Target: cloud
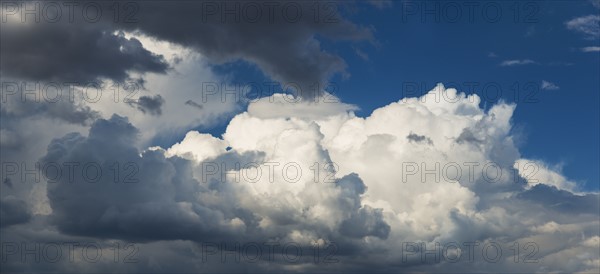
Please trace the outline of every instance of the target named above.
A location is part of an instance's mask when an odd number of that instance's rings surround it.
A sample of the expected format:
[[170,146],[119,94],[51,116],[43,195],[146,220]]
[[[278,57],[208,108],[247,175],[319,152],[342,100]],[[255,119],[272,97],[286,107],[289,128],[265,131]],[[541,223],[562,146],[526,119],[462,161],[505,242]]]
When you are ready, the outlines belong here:
[[[275,102],[290,111],[268,116],[260,109],[269,106],[260,101],[251,103],[246,112],[237,115],[230,121],[222,138],[191,131],[178,143],[166,149],[158,147],[139,151],[135,146],[139,132],[126,118],[118,116],[97,120],[91,127],[88,135],[70,134],[52,141],[42,163],[97,162],[107,171],[112,163],[134,163],[136,183],[115,183],[112,176],[103,177],[93,184],[76,172],[74,183],[68,183],[66,176],[48,185],[48,197],[52,210],[49,220],[62,232],[69,235],[117,239],[169,246],[175,241],[259,242],[271,240],[293,241],[307,247],[314,243],[336,242],[343,265],[335,265],[336,269],[353,270],[385,265],[390,269],[430,271],[440,267],[453,270],[484,270],[490,267],[479,258],[476,263],[424,263],[418,255],[404,261],[399,249],[405,242],[423,242],[430,246],[437,242],[498,242],[506,251],[516,240],[520,243],[534,242],[539,245],[539,264],[515,264],[510,260],[494,263],[496,269],[531,272],[541,268],[547,271],[585,271],[591,267],[584,258],[558,256],[578,249],[578,254],[594,254],[593,238],[598,236],[598,214],[589,206],[598,200],[598,193],[572,193],[578,188],[576,184],[540,162],[532,162],[540,168],[534,177],[524,168],[523,159],[513,141],[511,120],[515,105],[500,102],[486,110],[479,107],[481,98],[439,85],[421,98],[407,98],[376,109],[368,117],[357,117],[341,103],[330,105],[338,111],[322,111],[319,105],[304,101],[287,102],[281,93],[260,100]],[[257,270],[287,267],[263,262],[246,268]],[[305,271],[319,271],[319,265],[308,262],[296,267]],[[256,176],[256,165],[263,166],[273,163],[273,173],[263,168],[261,176]],[[475,163],[473,172],[469,172],[466,163]],[[457,98],[451,102],[435,100],[437,98]],[[312,115],[304,115],[310,109],[316,112]],[[291,173],[283,173],[285,165]],[[565,264],[568,259],[578,263]]]
[[600,52],[600,47],[595,46],[591,46],[589,47],[585,47],[581,48],[581,51],[586,52]]
[[0,147],[9,148],[14,148],[20,146],[20,142],[19,137],[16,133],[10,130],[2,128],[0,128]]
[[589,194],[578,195],[566,190],[562,190],[555,186],[542,183],[534,185],[528,190],[518,194],[518,198],[535,202],[540,206],[544,207],[550,210],[562,213],[595,214],[597,214],[597,206],[600,201],[600,195],[591,193]]
[[[64,18],[55,23],[24,24],[12,14],[10,23],[3,24],[2,48],[4,52],[10,52],[2,62],[2,70],[6,75],[32,80],[45,80],[86,82],[108,79],[118,82],[128,79],[131,73],[164,73],[170,68],[165,58],[148,50],[135,38],[124,38],[121,30],[148,36],[196,50],[214,64],[220,64],[244,61],[255,65],[271,78],[285,85],[293,84],[299,88],[298,94],[304,98],[315,98],[322,91],[314,86],[324,87],[332,75],[339,74],[347,76],[346,63],[341,57],[322,48],[320,38],[332,41],[366,42],[375,43],[371,29],[357,25],[341,16],[338,6],[344,4],[331,2],[324,3],[292,2],[281,1],[248,3],[242,2],[230,2],[224,3],[205,1],[190,3],[184,8],[178,5],[164,5],[156,2],[139,1],[130,3],[136,6],[135,23],[104,16],[97,22],[91,23],[77,17],[73,23]],[[95,3],[102,10],[109,11],[114,8],[108,3]],[[84,14],[83,5],[75,5],[74,14]],[[248,10],[256,11],[257,17]],[[251,43],[247,41],[262,41],[259,43]]]
[[152,115],[162,115],[162,107],[165,101],[159,94],[154,96],[141,96],[136,100],[132,100],[127,102],[130,106],[135,107],[139,110],[145,114],[148,113]]
[[589,15],[575,18],[568,21],[565,24],[568,29],[584,34],[586,39],[596,39],[600,38],[600,15]]
[[433,143],[430,138],[427,137],[423,135],[419,135],[411,132],[406,138],[412,142],[419,143],[425,143],[431,145],[433,145]]
[[185,102],[185,105],[188,105],[199,109],[203,109],[203,106],[192,100],[189,100]]
[[281,94],[276,94],[253,103],[248,106],[248,112],[253,116],[261,118],[309,118],[316,119],[326,117],[357,110],[356,106],[339,102],[339,99],[330,95],[321,102],[313,102],[305,103],[298,100],[298,98],[291,95]]
[[553,83],[548,81],[542,80],[542,82],[540,88],[543,90],[557,90],[560,88],[555,84]]
[[[290,192],[289,184],[280,173],[274,176],[275,184],[270,184],[266,176],[262,177],[256,188],[246,184],[236,184],[232,181],[224,183],[220,173],[204,181],[203,164],[218,161],[219,168],[224,155],[229,155],[227,162],[233,168],[235,161],[261,161],[258,154],[254,154],[249,151],[225,151],[227,141],[204,135],[189,133],[184,140],[167,151],[156,149],[139,152],[134,146],[139,131],[124,118],[116,115],[108,120],[99,120],[93,124],[87,137],[76,134],[70,134],[55,140],[49,145],[47,155],[42,158],[42,163],[99,163],[101,170],[110,170],[109,165],[116,162],[127,164],[124,168],[127,172],[123,180],[133,180],[114,183],[114,176],[100,177],[95,183],[83,175],[76,174],[73,180],[63,177],[48,184],[48,196],[52,211],[52,220],[62,232],[73,235],[114,238],[141,241],[172,240],[180,239],[198,242],[212,240],[241,241],[250,237],[256,240],[266,241],[274,236],[297,240],[301,245],[309,246],[316,236],[351,241],[370,236],[386,238],[389,232],[389,227],[382,218],[381,211],[361,206],[361,195],[366,189],[361,179],[357,175],[335,178],[335,182],[316,185],[309,176],[304,176]],[[291,152],[304,146],[310,153],[320,138],[314,126],[310,126],[313,132],[299,132],[298,138],[290,138],[280,143],[281,149]],[[294,163],[301,163],[306,172],[313,161],[322,163],[328,160],[326,151],[320,148],[313,156],[297,154]],[[264,161],[280,163],[282,159],[275,156]],[[260,188],[268,199],[249,193],[256,193]],[[301,137],[315,138],[312,141]]]
[[[0,111],[1,160],[32,162],[45,149],[41,163],[73,163],[99,165],[104,174],[96,180],[77,171],[72,183],[67,175],[54,179],[46,172],[42,183],[18,182],[18,176],[2,178],[0,203],[3,238],[24,242],[58,240],[96,241],[112,245],[118,240],[139,242],[144,256],[139,263],[122,268],[132,272],[156,272],[157,265],[170,272],[195,271],[276,271],[371,270],[379,266],[391,271],[489,271],[490,264],[478,258],[476,263],[423,263],[419,253],[405,262],[399,249],[407,242],[424,242],[430,248],[437,242],[496,241],[508,252],[514,242],[539,244],[538,264],[513,264],[511,258],[492,264],[500,272],[598,272],[598,193],[582,193],[576,183],[541,161],[532,161],[537,168],[535,175],[522,168],[526,160],[515,145],[511,121],[516,106],[502,102],[488,108],[480,108],[481,98],[439,85],[421,98],[407,98],[376,109],[365,118],[354,115],[357,108],[325,93],[326,102],[311,102],[312,84],[327,82],[333,75],[347,75],[345,60],[320,43],[324,41],[373,42],[372,30],[343,18],[336,5],[328,14],[334,17],[315,19],[314,3],[299,3],[304,14],[297,23],[281,17],[284,3],[276,2],[275,19],[238,23],[234,16],[223,16],[221,4],[214,15],[204,14],[202,3],[190,3],[186,7],[149,2],[139,2],[139,25],[104,21],[93,24],[2,24],[2,75],[29,81],[89,81],[118,82],[139,78],[149,90],[175,90],[157,95],[134,96],[128,104],[114,104],[113,98],[93,104],[81,102],[36,103],[22,102],[15,95]],[[297,83],[304,92],[300,98],[279,93],[248,104],[247,109],[230,120],[224,135],[219,138],[188,129],[229,118],[238,108],[237,102],[222,102],[220,95],[199,101],[198,83],[220,81],[206,64],[222,64],[240,61],[252,63],[268,76],[283,83]],[[299,243],[303,247],[337,242],[341,263],[325,268],[311,260],[293,264],[261,260],[257,265],[198,264],[202,242],[247,243],[271,241]],[[30,272],[55,272],[101,270],[114,271],[114,261],[91,265],[84,262],[27,265]],[[188,132],[172,146],[146,148],[149,139],[159,134],[180,136]],[[2,272],[22,272],[24,266],[19,261],[2,264]],[[594,25],[575,23],[573,29],[594,36]],[[531,59],[502,61],[501,66],[536,64]],[[493,179],[481,168],[485,166],[502,175]],[[254,180],[255,165],[260,165],[263,175]],[[477,163],[472,177],[465,164]],[[458,98],[454,102],[440,101],[435,98]],[[272,164],[275,172],[270,176],[267,164]],[[388,6],[388,0],[374,5]]]
[[[221,64],[242,60],[254,64],[273,79],[282,83],[298,85],[304,98],[313,98],[317,95],[314,86],[324,86],[333,74],[346,74],[346,63],[341,57],[322,49],[320,41],[315,37],[322,37],[328,40],[358,42],[365,41],[370,42],[374,40],[371,30],[357,25],[342,17],[338,9],[338,4],[326,3],[310,3],[302,1],[291,4],[284,2],[261,2],[255,3],[262,16],[249,22],[242,11],[246,10],[246,3],[220,3],[208,2],[214,4],[215,14],[207,14],[205,3],[198,2],[192,3],[184,8],[176,5],[164,5],[156,2],[140,1],[139,23],[133,24],[119,24],[118,27],[131,31],[139,31],[147,35],[195,49],[214,63]],[[297,9],[300,16],[291,18],[287,13],[293,9]],[[239,14],[237,19],[223,11],[227,9],[233,10]],[[327,11],[327,17],[321,12],[316,12],[315,4]],[[262,41],[259,43],[251,43],[247,41]],[[154,24],[157,20],[163,23]]]
[[562,190],[566,190],[573,192],[576,190],[577,184],[568,180],[560,174],[560,168],[551,168],[541,161],[522,159],[520,159],[515,162],[515,169],[519,170],[519,175],[526,180],[529,186],[540,184],[545,184],[550,185]]
[[13,196],[5,196],[0,199],[0,227],[5,227],[13,225],[25,223],[29,221],[32,217],[27,205],[24,201]]
[[355,47],[354,50],[355,54],[360,58],[365,61],[369,61],[369,59],[370,59],[368,54],[358,48]]
[[500,66],[515,66],[532,64],[536,64],[536,62],[532,60],[528,59],[522,59],[520,60],[517,59],[513,60],[506,60],[500,63]]
[[103,24],[67,23],[57,23],[15,24],[3,24],[2,29],[3,38],[1,44],[3,53],[2,67],[3,75],[11,77],[34,81],[53,81],[61,83],[72,83],[83,86],[92,82],[100,82],[106,79],[122,82],[128,79],[131,72],[142,73],[165,73],[168,67],[164,57],[153,53],[144,48],[138,39],[133,38],[127,39],[120,33],[115,34]]
[[[54,96],[52,92],[53,87],[51,83],[42,87],[34,82],[24,82],[10,81],[10,78],[3,82],[2,91],[5,94],[11,94],[5,96],[6,102],[2,102],[2,109],[0,109],[0,113],[4,121],[28,118],[48,118],[72,124],[83,125],[89,125],[96,119],[100,117],[100,113],[92,108],[77,97],[69,97],[67,87],[63,86],[61,98],[54,101],[47,98]],[[27,96],[28,90],[32,91],[31,96]],[[7,131],[2,134],[12,134]],[[7,136],[11,141],[13,136]],[[45,93],[41,92],[45,89]],[[74,91],[80,89],[73,89]]]

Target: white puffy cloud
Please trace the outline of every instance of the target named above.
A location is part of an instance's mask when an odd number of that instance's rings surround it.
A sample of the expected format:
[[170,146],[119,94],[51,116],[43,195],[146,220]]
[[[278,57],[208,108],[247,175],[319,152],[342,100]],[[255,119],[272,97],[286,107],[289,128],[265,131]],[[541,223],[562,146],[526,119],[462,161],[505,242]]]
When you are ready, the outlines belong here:
[[545,184],[550,185],[562,190],[567,190],[573,192],[577,190],[577,183],[570,181],[560,173],[560,168],[554,168],[548,167],[544,162],[524,159],[520,159],[515,162],[514,168],[519,171],[519,175],[527,181],[528,186],[531,186],[539,184]]
[[[539,212],[519,212],[532,203],[543,203],[545,195],[538,196],[539,189],[530,189],[534,178],[526,177],[519,165],[524,162],[510,135],[511,119],[515,106],[501,102],[485,111],[479,107],[480,99],[475,95],[467,95],[439,85],[421,98],[407,98],[375,110],[369,117],[359,118],[342,105],[327,105],[327,112],[305,102],[271,116],[263,115],[267,103],[252,103],[247,112],[237,115],[229,124],[222,139],[235,151],[244,152],[255,151],[264,152],[263,162],[286,163],[298,163],[304,171],[312,172],[311,165],[315,162],[335,162],[335,177],[357,174],[367,189],[361,197],[364,209],[376,209],[384,216],[379,222],[389,225],[389,236],[385,237],[363,237],[361,256],[375,249],[398,251],[405,242],[426,242],[432,246],[436,242],[497,241],[508,251],[510,243],[534,237],[536,233],[550,233],[543,228],[553,221],[551,212],[540,217]],[[276,227],[281,224],[280,215],[294,216],[292,208],[313,205],[306,213],[312,219],[333,229],[345,215],[335,209],[342,205],[331,203],[325,208],[317,205],[319,200],[332,199],[327,188],[316,187],[307,180],[302,184],[276,184],[285,180],[276,174],[272,185],[265,177],[255,183],[241,179],[240,188],[245,188],[244,206],[254,212],[264,212],[261,227]],[[540,162],[534,162],[540,169],[535,178],[544,184],[570,191],[577,189],[575,184]],[[579,237],[578,232],[594,233],[590,226],[596,224],[597,214],[589,213],[583,217],[570,220],[566,215],[556,218],[556,222],[566,222],[568,237]],[[571,192],[563,192],[561,198],[576,207],[587,201],[598,201],[598,194],[589,194],[583,198]],[[351,257],[364,264],[375,257],[379,263],[403,259],[398,253],[379,256]],[[296,110],[310,108],[318,115],[295,114]],[[581,248],[579,242],[572,244],[565,242],[561,249]],[[285,103],[274,94],[275,108],[280,110]],[[507,260],[502,268],[511,269],[522,267]],[[304,230],[302,239],[318,240],[316,236]],[[540,268],[521,268],[530,271],[542,271],[545,266],[535,265]],[[419,264],[421,258],[409,258],[412,263]],[[552,264],[550,269],[561,270],[560,266]],[[570,210],[574,207],[557,208],[551,210]],[[586,262],[579,270],[590,269]],[[345,204],[342,208],[356,208]],[[528,227],[540,227],[533,230]]]

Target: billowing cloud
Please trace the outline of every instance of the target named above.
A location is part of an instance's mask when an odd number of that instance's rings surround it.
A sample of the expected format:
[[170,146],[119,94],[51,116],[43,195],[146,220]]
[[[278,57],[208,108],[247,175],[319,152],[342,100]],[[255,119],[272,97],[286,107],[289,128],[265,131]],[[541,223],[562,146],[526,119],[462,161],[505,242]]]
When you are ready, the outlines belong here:
[[[115,182],[115,176],[88,175],[77,175],[73,178],[64,177],[48,182],[48,198],[53,210],[52,219],[61,231],[74,235],[106,237],[143,241],[160,240],[191,240],[199,242],[210,239],[241,240],[251,235],[254,240],[265,240],[283,238],[298,240],[301,245],[308,246],[319,237],[359,239],[370,236],[386,238],[390,229],[383,219],[382,211],[361,205],[361,196],[367,188],[356,174],[337,178],[327,184],[317,184],[306,174],[310,162],[324,163],[328,161],[327,151],[318,148],[319,135],[315,126],[311,126],[313,132],[301,133],[296,140],[290,139],[291,143],[281,143],[281,149],[290,153],[301,144],[309,153],[314,147],[318,149],[312,158],[298,157],[291,162],[299,174],[293,175],[293,179],[287,178],[287,173],[258,177],[257,185],[237,184],[232,179],[222,178],[221,173],[206,179],[207,166],[220,168],[224,172],[247,172],[235,164],[245,167],[249,164],[240,160],[251,160],[253,164],[263,164],[257,154],[253,157],[243,157],[249,153],[245,151],[226,152],[225,145],[227,141],[204,135],[188,134],[185,139],[167,152],[160,149],[152,149],[139,153],[134,145],[138,131],[125,118],[114,116],[109,120],[100,120],[93,124],[87,137],[71,134],[56,140],[49,146],[48,153],[42,160],[43,164],[92,163],[97,170],[107,171],[115,163],[122,163],[116,167],[123,172],[122,181]],[[279,163],[284,159],[263,151],[257,152],[267,154],[262,161]],[[220,162],[227,153],[234,157],[229,157],[229,169]],[[190,150],[193,160],[186,160],[186,148]],[[197,152],[213,148],[213,153]],[[262,193],[269,199],[264,199],[257,193]],[[45,173],[46,177],[53,178],[52,174]],[[164,230],[167,225],[173,230]],[[308,140],[301,137],[314,138]]]
[[[439,85],[420,98],[406,98],[378,108],[364,117],[356,115],[357,106],[340,102],[329,94],[312,101],[333,76],[348,76],[345,60],[329,46],[342,41],[363,58],[368,57],[359,43],[375,43],[372,28],[353,23],[344,11],[345,3],[300,1],[188,2],[184,5],[166,5],[153,1],[133,1],[135,23],[106,15],[97,22],[22,22],[19,13],[8,12],[9,22],[2,22],[2,106],[0,110],[0,141],[2,169],[0,200],[2,238],[15,242],[97,242],[108,247],[133,241],[141,250],[138,263],[116,266],[108,252],[98,264],[84,261],[34,264],[25,264],[17,254],[1,264],[1,272],[191,272],[327,271],[348,272],[380,270],[391,272],[484,272],[492,268],[500,272],[596,272],[600,271],[599,194],[586,192],[557,167],[521,154],[513,136],[512,119],[516,105],[503,102],[481,108],[481,98]],[[212,64],[248,63],[290,90],[302,90],[297,96],[278,93],[249,103],[225,98],[219,92],[207,94],[201,85],[207,83],[231,92],[229,76],[215,75]],[[295,244],[306,252],[301,260],[291,262],[279,256],[274,261],[264,256],[252,263],[224,264],[219,254],[248,256],[235,246],[267,243]],[[11,83],[38,83],[44,84],[74,82],[75,99],[52,102],[24,100]],[[566,21],[566,27],[594,39],[598,37],[598,16],[590,15]],[[97,82],[106,93],[96,102],[79,96],[87,82]],[[228,124],[222,137],[191,130],[218,122]],[[314,259],[315,248],[334,248],[333,260],[325,264]],[[540,64],[530,59],[499,60],[501,66]],[[498,262],[486,256],[489,245],[504,251]],[[125,82],[138,83],[139,89],[113,92],[112,87],[122,87]],[[114,11],[114,2],[97,2],[104,11]],[[543,80],[541,88],[558,89],[557,85]],[[377,7],[388,7],[391,1],[371,1]],[[438,256],[430,256],[437,243],[443,245]],[[21,172],[6,172],[6,163],[19,168]],[[206,254],[206,243],[212,243],[213,253]],[[597,47],[585,47],[582,51],[595,52]],[[515,247],[523,254],[512,256]]]
[[[530,165],[541,166],[541,162],[523,160],[511,136],[511,119],[515,106],[501,102],[486,110],[479,107],[480,98],[439,85],[421,98],[407,98],[377,109],[367,117],[358,117],[341,103],[330,105],[313,105],[309,102],[295,102],[297,110],[311,108],[319,115],[307,116],[295,111],[269,116],[262,115],[259,102],[251,103],[247,111],[234,117],[221,138],[192,131],[180,142],[167,149],[155,147],[140,152],[135,146],[138,131],[125,117],[115,116],[107,120],[101,119],[93,124],[88,135],[70,134],[51,142],[42,163],[98,163],[102,170],[110,170],[118,160],[124,176],[115,184],[113,176],[101,176],[96,182],[77,174],[71,184],[66,176],[48,183],[48,198],[53,211],[49,218],[64,233],[77,236],[110,238],[148,243],[177,240],[199,243],[210,241],[234,243],[262,242],[275,240],[299,243],[303,246],[336,244],[339,249],[337,269],[362,269],[384,265],[393,270],[408,269],[430,271],[442,267],[459,271],[481,271],[489,268],[491,262],[477,254],[473,263],[423,261],[421,253],[405,249],[407,243],[423,243],[430,249],[437,243],[459,242],[458,255],[470,251],[462,243],[477,242],[484,245],[493,243],[507,252],[516,241],[520,244],[534,243],[536,264],[515,263],[512,257],[493,263],[494,268],[506,271],[589,271],[597,268],[598,213],[590,208],[598,199],[598,193],[574,193],[577,185],[544,164],[534,175]],[[294,266],[307,271],[321,269],[313,262]],[[288,268],[265,263],[250,267],[257,270],[273,267]],[[262,99],[275,101],[284,94]],[[441,102],[435,98],[456,98]],[[322,111],[318,108],[334,109],[338,111]],[[586,256],[574,257],[567,254],[581,254]]]

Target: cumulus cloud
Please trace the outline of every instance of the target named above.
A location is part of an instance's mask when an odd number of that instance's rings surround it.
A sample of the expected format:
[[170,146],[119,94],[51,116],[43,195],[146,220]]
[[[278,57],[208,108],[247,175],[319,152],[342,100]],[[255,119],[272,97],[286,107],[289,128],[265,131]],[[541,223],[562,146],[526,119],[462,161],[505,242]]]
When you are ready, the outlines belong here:
[[[138,130],[124,117],[96,120],[87,136],[70,134],[51,142],[42,162],[97,162],[108,171],[112,162],[134,163],[136,183],[113,182],[113,176],[103,177],[92,184],[76,173],[75,182],[69,183],[65,177],[48,184],[48,197],[52,210],[50,218],[60,231],[72,235],[152,242],[169,240],[243,242],[292,241],[308,247],[315,243],[336,243],[341,252],[339,269],[364,269],[377,265],[386,265],[395,270],[409,269],[431,271],[437,268],[478,271],[490,267],[479,257],[475,264],[423,263],[420,254],[404,259],[399,251],[406,242],[424,242],[429,248],[437,242],[495,242],[507,251],[514,242],[539,244],[538,264],[515,264],[511,258],[494,264],[495,268],[510,271],[586,271],[597,267],[587,259],[597,257],[598,215],[591,205],[598,202],[598,193],[575,193],[576,184],[540,162],[524,160],[515,145],[511,133],[511,118],[516,105],[500,102],[486,110],[479,107],[481,98],[439,85],[421,98],[406,98],[375,110],[367,117],[357,117],[343,103],[331,103],[324,112],[310,102],[286,102],[280,93],[264,99],[290,106],[290,111],[269,116],[265,115],[260,102],[251,103],[247,112],[236,115],[230,122],[222,138],[192,131],[180,142],[168,148],[157,147],[141,151],[135,147]],[[319,271],[312,262],[297,266],[306,271]],[[523,161],[539,166],[534,177]],[[569,254],[588,254],[586,258],[562,257]],[[313,109],[316,115],[303,115],[304,109]],[[264,270],[265,265],[260,264],[251,269]],[[435,98],[457,98],[441,102]],[[468,252],[460,246],[458,252]],[[579,262],[566,264],[571,259]]]
[[[99,120],[93,124],[87,137],[76,134],[70,134],[51,143],[42,163],[99,163],[101,170],[108,170],[117,161],[124,164],[124,181],[115,183],[113,176],[101,177],[93,183],[84,175],[77,175],[72,179],[64,177],[48,184],[48,198],[53,211],[52,220],[62,232],[75,235],[105,237],[142,241],[183,239],[199,242],[211,239],[242,240],[249,236],[256,240],[285,239],[294,240],[307,247],[321,236],[329,240],[346,236],[351,240],[370,236],[386,238],[390,229],[383,219],[381,211],[361,205],[361,195],[367,189],[358,175],[346,175],[326,184],[316,184],[306,173],[313,162],[323,163],[329,160],[326,151],[317,144],[320,137],[314,124],[309,126],[312,132],[298,132],[298,138],[283,139],[274,151],[259,151],[253,154],[242,150],[226,152],[227,140],[221,140],[208,135],[188,134],[184,140],[167,151],[156,149],[139,152],[133,145],[139,132],[124,117],[114,116],[109,120]],[[255,185],[234,183],[232,178],[223,178],[220,173],[207,179],[204,165],[219,161],[216,165],[229,173],[236,170],[236,162],[247,169],[245,161],[282,163],[283,155],[294,152],[297,156],[289,162],[303,167],[296,172],[304,172],[305,176],[293,175],[300,178],[292,184],[285,181],[286,174],[277,173],[271,178],[263,175]],[[297,148],[302,147],[313,157],[302,157]],[[264,161],[259,158],[259,153],[266,153]],[[231,169],[221,165],[227,161]],[[230,156],[228,161],[223,160],[225,155]]]
[[298,100],[299,98],[292,96],[294,95],[279,94],[275,94],[272,96],[253,103],[248,106],[248,112],[253,116],[265,119],[268,118],[298,118],[317,119],[321,117],[325,117],[340,113],[354,111],[358,109],[356,106],[339,102],[340,100],[330,95],[329,99],[319,102],[313,102],[305,103]]
[[[407,98],[376,109],[364,118],[356,115],[357,106],[343,103],[321,89],[333,75],[347,76],[345,61],[322,42],[375,43],[371,28],[361,26],[341,16],[340,3],[318,3],[321,12],[315,13],[313,2],[256,2],[263,16],[254,23],[223,11],[245,2],[198,2],[167,6],[151,1],[139,1],[138,23],[115,22],[108,15],[98,22],[19,24],[20,17],[2,25],[2,78],[18,81],[98,82],[108,85],[132,80],[156,95],[126,94],[130,100],[115,104],[114,97],[106,96],[92,104],[81,100],[35,103],[14,95],[0,108],[0,161],[24,162],[31,171],[35,160],[44,165],[78,163],[78,173],[57,175],[42,167],[43,180],[30,176],[7,176],[2,178],[0,201],[2,238],[21,242],[60,241],[137,242],[145,255],[138,264],[124,266],[118,270],[137,272],[156,272],[157,267],[170,272],[209,271],[368,271],[381,266],[390,271],[489,271],[490,265],[500,272],[599,272],[598,193],[586,193],[556,167],[526,159],[515,144],[511,120],[516,106],[501,101],[490,107],[480,108],[481,98],[439,85],[420,98]],[[339,263],[324,267],[310,258],[289,264],[261,259],[258,264],[234,265],[198,263],[204,241],[228,244],[262,242],[296,243],[311,250],[316,246],[337,246]],[[221,93],[208,98],[197,90],[201,83],[227,82],[214,75],[210,65],[246,61],[277,82],[296,84],[302,95],[275,94],[251,103],[243,111],[236,101],[222,101]],[[515,263],[507,256],[493,265],[477,255],[474,263],[465,263],[468,249],[461,246],[450,253],[466,256],[458,263],[424,261],[419,253],[403,256],[404,243],[424,243],[429,249],[437,243],[495,242],[508,252],[515,243],[537,243],[536,264]],[[115,271],[112,260],[90,265],[85,262],[23,265],[17,260],[2,264],[1,272],[29,272]],[[584,34],[589,38],[598,37],[597,16],[590,15],[566,22],[567,28]],[[225,134],[217,137],[189,129],[228,119]],[[177,141],[172,145],[147,147],[161,133]],[[537,64],[532,59],[506,60],[500,66]],[[295,21],[283,16],[298,4],[303,15]],[[389,7],[390,1],[374,1],[377,7]],[[583,52],[597,51],[595,47],[585,47]],[[321,100],[310,100],[320,91]],[[546,81],[546,88],[559,87]]]
[[574,182],[568,180],[561,174],[561,170],[557,167],[553,168],[540,161],[520,159],[515,162],[515,166],[522,178],[526,180],[529,186],[540,184],[545,184],[553,186],[559,189],[566,190],[573,192],[576,190],[577,184]]

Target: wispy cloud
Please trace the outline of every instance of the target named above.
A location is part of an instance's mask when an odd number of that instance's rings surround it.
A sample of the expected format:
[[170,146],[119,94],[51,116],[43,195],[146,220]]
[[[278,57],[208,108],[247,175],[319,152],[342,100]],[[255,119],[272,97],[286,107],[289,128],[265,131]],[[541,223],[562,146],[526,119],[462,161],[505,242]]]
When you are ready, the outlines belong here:
[[369,57],[368,54],[361,50],[355,47],[354,48],[355,54],[359,57],[365,61],[369,61]]
[[556,90],[561,89],[557,85],[553,83],[548,81],[542,80],[541,87],[542,90]]
[[580,32],[586,35],[586,39],[595,39],[600,38],[600,15],[589,15],[575,18],[565,23],[568,29]]
[[600,47],[598,46],[592,46],[588,47],[585,47],[581,48],[581,51],[586,52],[600,52]]
[[532,60],[528,59],[516,59],[514,60],[506,60],[501,63],[500,62],[500,66],[516,66],[521,65],[536,64],[536,62]]

